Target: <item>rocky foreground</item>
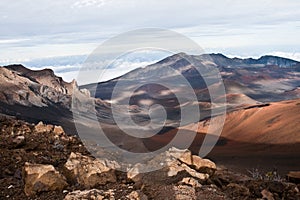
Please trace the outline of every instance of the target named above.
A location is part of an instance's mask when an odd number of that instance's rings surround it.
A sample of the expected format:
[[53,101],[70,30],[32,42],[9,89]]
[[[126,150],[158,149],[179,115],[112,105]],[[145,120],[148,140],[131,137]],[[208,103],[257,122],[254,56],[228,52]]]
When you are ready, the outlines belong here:
[[225,199],[300,199],[298,172],[291,173],[291,179],[294,183],[288,182],[284,179],[276,179],[271,177],[267,180],[261,177],[250,177],[218,168],[212,161],[192,155],[190,151],[172,148],[153,159],[165,159],[166,165],[159,170],[143,174],[139,172],[139,164],[135,165],[127,173],[116,170],[119,164],[114,161],[92,157],[77,137],[73,136],[67,136],[61,127],[40,123],[35,125],[3,116],[0,119],[0,199],[63,199],[67,200],[84,199],[139,199],[143,200],[150,199]]

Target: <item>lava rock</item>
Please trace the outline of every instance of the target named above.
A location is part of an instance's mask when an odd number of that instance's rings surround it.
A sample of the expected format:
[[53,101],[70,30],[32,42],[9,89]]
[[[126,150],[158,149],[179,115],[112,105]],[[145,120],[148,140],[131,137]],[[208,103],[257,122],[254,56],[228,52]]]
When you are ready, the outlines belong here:
[[85,156],[79,153],[74,153],[72,152],[64,166],[65,168],[66,175],[69,179],[78,183],[86,188],[92,188],[99,185],[104,185],[107,183],[112,182],[116,182],[116,179],[115,170],[109,167],[108,166],[104,160],[96,159],[90,158],[92,157]]
[[62,190],[68,185],[64,176],[62,175],[57,171],[55,169],[52,165],[30,164],[32,163],[25,162],[24,171],[23,169],[25,186],[24,190],[26,195],[29,196],[40,192],[49,191]]

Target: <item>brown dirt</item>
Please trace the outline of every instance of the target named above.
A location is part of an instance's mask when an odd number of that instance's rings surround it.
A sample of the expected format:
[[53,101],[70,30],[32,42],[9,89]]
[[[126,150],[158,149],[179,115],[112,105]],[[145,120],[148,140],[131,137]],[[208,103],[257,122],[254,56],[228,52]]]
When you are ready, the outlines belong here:
[[[63,199],[66,194],[61,191],[45,192],[40,193],[35,196],[27,197],[24,192],[24,184],[22,176],[22,170],[25,163],[26,162],[41,164],[50,164],[63,174],[63,166],[67,160],[71,152],[79,152],[85,155],[91,155],[84,147],[79,139],[73,136],[64,138],[55,139],[55,134],[52,132],[46,133],[37,133],[34,129],[34,125],[25,122],[7,118],[5,117],[0,117],[0,177],[0,199],[7,199],[14,200],[39,199],[43,200],[46,199]],[[111,189],[119,191],[115,196],[120,198],[133,190],[127,188],[133,183],[126,183],[126,180],[116,184],[108,184],[104,186],[100,186],[96,189]],[[18,135],[24,135],[26,142],[22,144],[16,145],[12,140]],[[66,190],[71,191],[78,189],[84,189],[79,186],[70,183]],[[118,172],[117,175],[120,180],[125,179],[124,174]]]

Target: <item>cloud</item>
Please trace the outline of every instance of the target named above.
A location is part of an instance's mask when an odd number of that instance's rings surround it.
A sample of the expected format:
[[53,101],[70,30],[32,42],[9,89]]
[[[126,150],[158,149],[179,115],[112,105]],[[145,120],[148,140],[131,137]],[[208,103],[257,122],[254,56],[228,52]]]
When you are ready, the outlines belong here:
[[[90,83],[101,82],[109,80],[125,74],[126,73],[131,71],[137,68],[146,66],[152,64],[157,61],[139,62],[141,61],[133,62],[122,62],[118,61],[119,65],[111,68],[102,69],[100,68],[96,68],[92,70],[88,70],[80,71],[80,70],[82,66],[58,66],[54,67],[52,66],[48,66],[48,68],[50,68],[54,70],[58,76],[62,76],[65,81],[71,81],[75,78],[77,81],[79,85],[89,84]],[[91,74],[95,75],[96,74],[95,78],[91,78]],[[80,78],[78,78],[79,76],[78,76],[80,72]],[[70,69],[71,70],[66,70],[66,69]],[[60,69],[65,69],[63,70]]]
[[81,8],[90,6],[94,6],[99,7],[103,6],[111,1],[109,0],[78,0],[80,1],[76,1],[71,7],[72,8]]
[[29,41],[29,39],[0,39],[0,44],[3,44],[1,45],[5,44],[9,44],[20,43],[25,41]]
[[[125,2],[121,0],[68,0],[56,1],[48,0],[38,1],[22,0],[16,1],[0,0],[0,24],[1,28],[0,43],[0,63],[12,63],[30,61],[39,58],[79,55],[88,55],[99,45],[106,40],[123,32],[146,27],[155,27],[173,30],[185,35],[195,41],[208,52],[219,52],[231,55],[236,55],[245,57],[258,56],[269,53],[283,52],[290,57],[297,57],[300,51],[300,20],[300,1],[288,0],[257,0],[249,1],[227,0],[220,1],[216,0],[207,1],[201,0],[197,1],[193,0],[179,1],[175,3],[171,0],[155,0],[151,1],[145,0],[129,0]],[[56,66],[70,66],[74,63],[63,63]],[[40,66],[44,64],[41,59],[39,64],[33,63]],[[49,66],[53,66],[50,62]]]
[[277,51],[268,53],[266,54],[271,55],[282,57],[283,57],[295,60],[300,62],[300,52],[282,52]]
[[[99,60],[91,66],[86,63],[89,55],[82,55],[62,56],[41,58],[37,58],[26,60],[16,60],[21,64],[34,70],[39,70],[45,68],[49,68],[53,70],[56,74],[62,77],[67,81],[71,81],[75,78],[77,79],[79,71],[81,77],[78,81],[79,85],[86,84],[96,82],[109,80],[116,77],[120,76],[128,72],[137,68],[146,66],[154,63],[170,55],[169,52],[155,50],[136,50],[123,55],[113,60]],[[0,60],[0,65],[7,65],[11,63],[11,61]],[[91,77],[96,74],[95,81]]]

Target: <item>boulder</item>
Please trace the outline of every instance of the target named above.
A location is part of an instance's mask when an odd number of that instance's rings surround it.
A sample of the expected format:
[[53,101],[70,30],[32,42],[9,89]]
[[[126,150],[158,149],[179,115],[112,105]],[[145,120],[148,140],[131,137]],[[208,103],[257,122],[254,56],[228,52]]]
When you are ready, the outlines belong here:
[[193,177],[199,180],[204,181],[208,179],[210,175],[201,173],[198,172],[186,165],[177,161],[172,161],[174,162],[167,163],[163,168],[145,173],[141,173],[143,169],[144,169],[150,166],[139,164],[135,165],[134,167],[129,170],[127,174],[127,178],[137,183],[141,182],[146,185],[150,185],[155,182],[156,183],[166,184],[167,183],[173,183],[182,180],[183,177]]
[[97,159],[92,158],[87,156],[85,156],[79,153],[74,153],[72,152],[64,166],[65,168],[66,175],[70,180],[78,183],[86,188],[92,188],[98,185],[104,185],[109,182],[116,182],[116,178],[115,171],[111,166],[108,161]]
[[196,155],[192,155],[192,153],[188,150],[186,149],[182,150],[172,147],[174,148],[170,148],[169,151],[170,156],[171,156],[192,167],[196,170],[200,172],[207,173],[211,175],[216,171],[216,167],[215,163],[207,159],[203,159]]
[[[174,148],[172,148],[167,151],[163,153],[158,155],[143,165],[139,163],[129,170],[127,174],[127,177],[137,183],[140,182],[150,185],[154,182],[164,184],[177,182],[181,180],[185,177],[192,177],[202,182],[206,181],[209,177],[209,173],[202,173],[198,171],[202,166],[208,169],[215,170],[215,164],[207,159],[207,161],[200,158],[201,157],[192,156],[190,151],[186,150],[181,150]],[[192,161],[196,159],[196,162]],[[146,173],[140,173],[142,172],[148,172]]]
[[26,195],[29,196],[35,194],[39,192],[48,191],[63,190],[67,185],[67,183],[65,177],[55,170],[55,168],[51,165],[32,164],[27,162],[26,162],[23,170],[25,187],[24,190]]
[[215,173],[216,169],[217,169],[215,163],[207,159],[203,159],[197,156],[193,155],[192,158],[192,167],[196,169],[199,172],[209,174],[211,176]]
[[170,156],[179,160],[184,163],[188,165],[192,165],[193,161],[192,163],[192,154],[189,150],[185,149],[181,150],[174,147],[173,147],[168,150],[169,157]]
[[104,199],[104,192],[101,190],[96,189],[92,189],[90,190],[86,190],[82,191],[78,190],[68,193],[65,197],[64,200],[100,200]]

